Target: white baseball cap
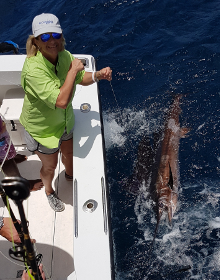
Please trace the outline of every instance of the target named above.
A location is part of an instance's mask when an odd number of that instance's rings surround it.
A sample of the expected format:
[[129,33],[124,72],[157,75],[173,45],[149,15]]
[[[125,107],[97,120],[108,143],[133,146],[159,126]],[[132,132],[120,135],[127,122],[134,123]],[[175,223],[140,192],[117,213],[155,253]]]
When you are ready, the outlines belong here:
[[32,31],[35,38],[40,35],[46,33],[52,32],[57,33],[62,33],[62,30],[60,25],[59,20],[55,15],[47,13],[43,13],[39,15],[38,15],[33,19],[32,26]]

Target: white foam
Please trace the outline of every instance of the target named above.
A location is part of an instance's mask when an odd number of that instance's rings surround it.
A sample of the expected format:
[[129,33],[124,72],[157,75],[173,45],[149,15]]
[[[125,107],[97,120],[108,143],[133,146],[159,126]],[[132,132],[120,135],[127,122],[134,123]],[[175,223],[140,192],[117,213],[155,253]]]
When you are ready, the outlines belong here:
[[[195,184],[189,184],[188,188],[197,188],[203,186],[203,190],[200,192],[200,196],[204,195],[205,199],[198,200],[191,204],[189,199],[188,205],[184,202],[185,207],[180,206],[180,210],[174,217],[172,226],[168,225],[167,218],[161,219],[154,245],[154,253],[157,259],[169,266],[171,264],[181,266],[189,265],[198,271],[197,275],[191,274],[190,279],[200,279],[203,274],[205,275],[208,270],[214,267],[216,271],[219,270],[220,264],[220,253],[218,247],[214,248],[213,249],[212,255],[203,240],[198,237],[203,236],[204,232],[207,239],[212,239],[211,234],[214,229],[215,231],[216,237],[220,239],[220,231],[218,232],[220,228],[220,216],[216,216],[216,206],[215,204],[219,202],[218,181],[204,180],[203,182],[199,181]],[[144,236],[142,242],[147,241],[148,247],[153,238],[156,224],[156,216],[149,198],[142,194],[141,194],[136,198],[135,208],[135,212],[139,229],[143,231]],[[200,249],[191,245],[192,238],[196,244],[200,244]],[[189,256],[188,251],[190,247],[191,253]],[[142,243],[140,239],[138,243]]]
[[175,238],[175,239],[177,238],[181,238],[182,236],[181,231],[180,233],[179,226],[178,228],[174,228],[171,232],[168,233],[163,236],[163,242],[166,242],[171,241],[172,244],[172,239]]
[[217,217],[215,218],[210,221],[209,220],[209,224],[210,228],[215,229],[220,228],[220,217]]
[[204,122],[203,124],[198,127],[197,130],[197,131],[201,129],[205,124]]
[[108,121],[104,119],[104,123],[105,139],[106,148],[109,149],[110,147],[115,146],[115,145],[119,147],[123,146],[126,140],[125,136],[122,135],[123,131],[124,133],[124,128],[117,124],[117,122],[113,119]]
[[135,109],[125,108],[122,112],[118,111],[109,113],[110,112],[103,112],[103,118],[105,138],[106,148],[108,149],[114,147],[123,147],[127,141],[135,140],[136,141],[140,141],[141,137],[145,134],[149,135],[157,129],[158,125],[158,120],[146,116],[146,111],[142,110],[136,111]]

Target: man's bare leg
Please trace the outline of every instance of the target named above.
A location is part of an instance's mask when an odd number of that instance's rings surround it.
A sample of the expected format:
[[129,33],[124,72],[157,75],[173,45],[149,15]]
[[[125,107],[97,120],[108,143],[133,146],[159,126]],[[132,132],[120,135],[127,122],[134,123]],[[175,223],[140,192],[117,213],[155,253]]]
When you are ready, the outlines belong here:
[[[7,177],[22,177],[20,173],[16,163],[14,159],[10,159],[5,161],[3,167],[2,166],[3,171]],[[34,180],[28,180],[30,184],[30,191],[35,191],[40,190],[43,186],[42,180],[40,179],[36,179]]]

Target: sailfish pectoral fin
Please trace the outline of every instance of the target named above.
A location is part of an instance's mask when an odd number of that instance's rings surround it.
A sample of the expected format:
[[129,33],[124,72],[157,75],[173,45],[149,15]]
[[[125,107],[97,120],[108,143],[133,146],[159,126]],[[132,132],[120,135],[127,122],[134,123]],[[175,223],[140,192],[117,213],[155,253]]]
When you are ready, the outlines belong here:
[[180,130],[180,138],[185,138],[189,136],[188,134],[191,130],[191,129],[186,127],[182,127]]
[[172,171],[170,166],[170,162],[169,165],[169,180],[168,185],[172,190],[173,188],[173,178]]

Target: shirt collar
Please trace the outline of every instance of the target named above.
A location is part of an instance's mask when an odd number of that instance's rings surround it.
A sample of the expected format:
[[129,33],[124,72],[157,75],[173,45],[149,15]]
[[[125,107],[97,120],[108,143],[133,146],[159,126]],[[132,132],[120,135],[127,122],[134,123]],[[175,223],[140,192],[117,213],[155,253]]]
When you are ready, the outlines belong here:
[[[38,56],[47,67],[54,71],[55,71],[55,65],[54,65],[44,57],[40,51],[38,51],[36,56]],[[59,59],[59,54],[58,56],[58,61]]]

